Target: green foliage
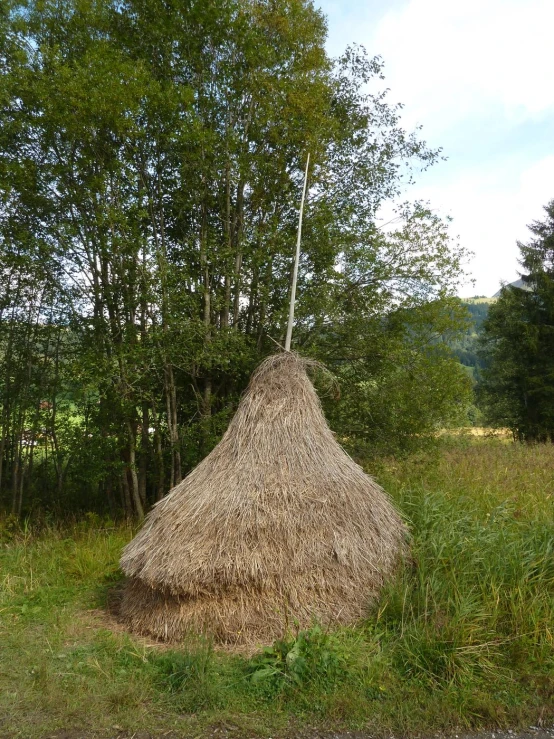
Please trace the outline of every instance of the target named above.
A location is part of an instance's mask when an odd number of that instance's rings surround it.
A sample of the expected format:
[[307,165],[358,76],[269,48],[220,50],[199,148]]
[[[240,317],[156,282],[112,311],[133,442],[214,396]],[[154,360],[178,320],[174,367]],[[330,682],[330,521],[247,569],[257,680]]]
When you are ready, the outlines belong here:
[[[300,184],[307,150],[312,160],[298,288],[296,348],[327,361],[344,383],[345,410],[333,414],[338,433],[364,439],[368,424],[382,440],[399,431],[404,446],[416,444],[431,427],[446,423],[466,392],[464,381],[443,352],[435,351],[432,363],[424,332],[409,327],[405,312],[425,313],[428,331],[437,333],[432,306],[453,294],[462,271],[463,252],[431,208],[421,203],[400,205],[392,227],[379,229],[376,215],[383,203],[397,198],[415,169],[432,165],[440,155],[401,126],[400,111],[379,89],[384,64],[355,46],[334,62],[325,53],[326,18],[307,0],[166,3],[160,0],[10,1],[1,16],[0,139],[0,453],[0,504],[20,517],[38,508],[57,512],[96,510],[140,516],[171,487],[218,441],[255,365],[284,338]],[[370,397],[356,416],[354,396],[384,383],[385,373],[395,364],[402,368],[385,389],[395,416],[391,421],[383,404],[370,423]],[[396,402],[393,388],[400,383],[421,391],[413,408],[406,390]],[[426,365],[444,368],[422,385]],[[407,342],[390,325],[401,320]],[[345,348],[344,357],[333,351],[333,343]],[[411,420],[401,429],[401,413]],[[452,399],[459,381],[459,402]]]
[[16,538],[21,534],[22,528],[20,519],[16,516],[12,514],[0,519],[0,543],[9,542]]
[[471,382],[448,346],[448,342],[464,328],[465,313],[456,301],[443,299],[407,309],[398,309],[381,318],[358,319],[357,332],[321,345],[321,351],[328,352],[326,363],[335,369],[341,393],[340,403],[328,397],[325,401],[325,409],[333,427],[355,453],[363,458],[377,455],[405,453],[435,442],[437,430],[458,423],[463,424],[471,398]]
[[319,625],[314,625],[310,630],[300,631],[295,638],[275,642],[272,646],[266,648],[249,662],[247,672],[250,682],[266,696],[270,698],[289,689],[314,689],[332,689],[343,679],[346,667],[346,661],[340,649],[340,643],[335,636],[324,631]]
[[521,265],[525,271],[522,287],[508,286],[504,287],[495,305],[491,306],[488,318],[484,325],[483,352],[489,365],[483,374],[482,398],[488,419],[495,425],[509,427],[518,439],[528,441],[554,441],[554,371],[552,361],[554,348],[554,200],[545,207],[546,219],[528,226],[534,237],[526,244],[518,243],[521,254]]

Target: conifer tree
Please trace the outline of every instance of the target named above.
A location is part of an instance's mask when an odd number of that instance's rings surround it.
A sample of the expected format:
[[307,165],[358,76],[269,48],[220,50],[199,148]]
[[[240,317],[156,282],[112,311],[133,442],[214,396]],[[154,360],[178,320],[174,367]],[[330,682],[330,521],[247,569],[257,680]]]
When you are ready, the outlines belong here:
[[532,223],[529,227],[532,237],[526,244],[518,242],[521,257],[523,287],[505,286],[497,303],[491,307],[488,318],[484,325],[483,352],[489,361],[489,366],[484,372],[483,401],[490,421],[496,425],[509,427],[518,439],[524,441],[554,441],[554,199],[545,207],[546,219]]

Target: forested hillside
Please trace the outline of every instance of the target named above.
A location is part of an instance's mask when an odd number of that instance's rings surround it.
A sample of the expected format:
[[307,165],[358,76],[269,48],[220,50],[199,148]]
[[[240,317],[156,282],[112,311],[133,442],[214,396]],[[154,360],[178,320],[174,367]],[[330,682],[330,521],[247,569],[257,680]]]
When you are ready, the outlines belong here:
[[302,353],[322,359],[340,380],[341,402],[325,399],[331,424],[351,444],[384,451],[407,448],[464,410],[468,389],[463,372],[446,347],[464,322],[453,296],[461,271],[462,252],[443,223],[427,206],[417,203],[399,205],[393,226],[381,230],[375,214],[385,201],[395,201],[416,170],[432,165],[440,155],[400,125],[400,106],[387,101],[380,62],[354,47],[336,61],[325,54],[326,20],[307,0],[184,2],[168,4],[159,0],[9,2],[0,15],[0,272],[0,501],[17,516],[41,507],[58,511],[104,509],[141,515],[206,454],[224,430],[255,364],[283,342],[302,174],[308,150],[312,161],[304,226],[294,344]]
[[483,325],[487,317],[490,305],[495,302],[495,298],[487,298],[483,296],[476,296],[473,298],[463,299],[462,304],[469,314],[469,320],[463,336],[456,338],[452,343],[452,348],[462,365],[466,366],[476,382],[479,378],[481,369],[485,366],[485,362],[480,351],[479,339],[482,333]]

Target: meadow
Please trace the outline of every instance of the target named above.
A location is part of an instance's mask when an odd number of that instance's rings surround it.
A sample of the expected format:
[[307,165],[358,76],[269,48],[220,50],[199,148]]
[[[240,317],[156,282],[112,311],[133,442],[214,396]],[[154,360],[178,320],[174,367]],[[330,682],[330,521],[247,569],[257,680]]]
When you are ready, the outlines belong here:
[[205,732],[239,736],[272,736],[326,729],[362,729],[376,736],[548,724],[554,717],[554,445],[524,446],[501,439],[461,436],[442,438],[438,450],[401,460],[386,460],[367,468],[393,497],[411,527],[411,556],[377,602],[368,606],[367,618],[355,627],[326,630],[316,624],[307,632],[283,634],[283,640],[249,655],[217,650],[207,639],[191,636],[186,642],[169,648],[125,633],[108,610],[109,600],[121,577],[117,564],[121,548],[133,535],[132,525],[90,515],[83,521],[62,523],[4,520],[0,527],[0,737],[43,737],[60,730],[91,730],[91,736],[131,736],[136,732],[197,736]]

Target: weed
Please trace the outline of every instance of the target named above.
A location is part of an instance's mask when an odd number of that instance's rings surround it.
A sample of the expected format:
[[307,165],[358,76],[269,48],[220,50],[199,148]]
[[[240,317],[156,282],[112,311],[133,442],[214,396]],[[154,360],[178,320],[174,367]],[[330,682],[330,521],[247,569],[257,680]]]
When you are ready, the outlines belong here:
[[319,625],[314,625],[310,630],[300,631],[293,639],[276,641],[272,646],[266,648],[247,664],[247,674],[252,685],[257,686],[265,696],[271,697],[289,688],[308,688],[316,684],[319,688],[330,688],[336,686],[344,676],[346,669],[346,661],[340,650],[337,638],[332,634],[323,631]]

